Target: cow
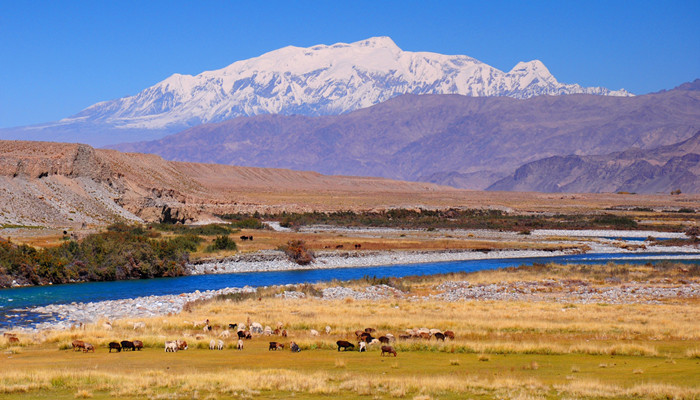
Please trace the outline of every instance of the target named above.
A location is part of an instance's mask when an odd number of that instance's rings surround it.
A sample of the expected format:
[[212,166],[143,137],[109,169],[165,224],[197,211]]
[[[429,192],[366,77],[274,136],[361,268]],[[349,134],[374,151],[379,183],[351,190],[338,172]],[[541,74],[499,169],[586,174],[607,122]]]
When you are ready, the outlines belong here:
[[178,350],[178,346],[176,342],[174,341],[166,341],[165,344],[165,352],[177,352]]
[[381,349],[381,355],[379,356],[384,356],[386,352],[386,354],[392,354],[396,357],[397,356],[397,352],[395,350],[392,346],[382,346]]
[[117,352],[121,352],[122,349],[120,344],[116,342],[110,342],[108,345],[110,354],[113,349],[117,351]]
[[434,334],[434,336],[436,339],[437,340],[442,340],[444,343],[446,337],[443,333],[439,332],[438,332]]
[[273,350],[283,349],[284,348],[284,344],[276,342],[272,341],[274,342],[269,342],[269,347],[268,351]]
[[298,345],[294,342],[290,342],[290,350],[293,352],[300,352],[301,350]]
[[[84,349],[85,345],[83,341],[79,340],[75,340],[71,343],[73,351],[80,350]],[[18,339],[14,336],[11,336],[10,339]]]
[[85,349],[84,347],[83,352],[88,353],[86,352],[92,351],[94,354],[95,350],[95,349],[93,345],[89,343],[85,343]]
[[133,343],[135,349],[139,351],[144,347],[144,345],[142,341],[138,340],[134,340]]
[[341,349],[341,348],[345,351],[347,351],[349,349],[354,349],[355,346],[351,343],[347,341],[343,340],[340,340],[336,342],[336,343],[338,347],[338,351],[342,350]]
[[126,351],[129,349],[132,351],[136,350],[135,349],[133,342],[124,340],[126,341],[121,341],[121,346],[124,351]]

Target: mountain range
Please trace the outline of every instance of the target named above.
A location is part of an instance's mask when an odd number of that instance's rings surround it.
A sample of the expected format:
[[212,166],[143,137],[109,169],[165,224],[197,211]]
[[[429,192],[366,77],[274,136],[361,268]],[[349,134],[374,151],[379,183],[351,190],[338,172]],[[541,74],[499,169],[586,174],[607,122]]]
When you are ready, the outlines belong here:
[[523,99],[504,97],[472,97],[457,95],[403,95],[364,109],[336,116],[302,116],[266,115],[236,118],[219,123],[201,125],[156,141],[111,146],[122,151],[154,153],[171,160],[310,170],[333,175],[378,176],[403,180],[425,181],[472,189],[486,189],[524,164],[548,157],[570,155],[585,156],[624,151],[634,147],[645,150],[671,145],[688,139],[700,129],[700,80],[667,91],[631,97],[619,97],[582,94],[562,96],[540,96]]
[[55,122],[17,128],[0,129],[0,139],[43,140],[74,142],[102,145],[139,140],[152,140],[205,123],[221,122],[236,117],[266,114],[319,116],[342,114],[377,104],[403,94],[458,94],[468,96],[504,96],[519,99],[545,95],[586,94],[617,96],[631,96],[627,91],[559,83],[540,60],[521,62],[506,73],[468,56],[402,51],[389,37],[375,37],[348,44],[319,45],[307,48],[289,46],[246,60],[238,61],[224,68],[195,75],[175,74],[135,95],[98,103],[70,117]]

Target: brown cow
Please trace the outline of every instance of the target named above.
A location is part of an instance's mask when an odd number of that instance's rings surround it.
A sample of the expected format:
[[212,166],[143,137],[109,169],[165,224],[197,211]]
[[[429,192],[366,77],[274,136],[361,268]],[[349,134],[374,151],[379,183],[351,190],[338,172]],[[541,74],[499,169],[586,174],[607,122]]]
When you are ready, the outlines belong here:
[[83,349],[85,348],[85,344],[83,341],[79,340],[74,340],[72,343],[72,347],[74,351]]
[[341,348],[345,351],[347,351],[349,349],[354,349],[354,344],[344,340],[340,340],[336,342],[336,343],[338,347],[338,351],[342,350],[341,349]]
[[115,342],[111,342],[107,345],[109,346],[109,351],[111,354],[111,350],[114,349],[118,352],[121,352],[121,346],[119,343]]
[[385,353],[389,354],[393,354],[396,358],[397,354],[397,353],[395,350],[392,346],[382,346],[381,349],[381,356],[384,356]]

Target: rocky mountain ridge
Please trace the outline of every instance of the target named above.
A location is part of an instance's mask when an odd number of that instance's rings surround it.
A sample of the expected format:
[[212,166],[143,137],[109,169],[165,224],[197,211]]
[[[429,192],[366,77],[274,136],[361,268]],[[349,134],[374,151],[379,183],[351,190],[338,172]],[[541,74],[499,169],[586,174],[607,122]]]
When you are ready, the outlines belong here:
[[403,95],[374,106],[338,116],[298,116],[268,115],[241,117],[215,124],[205,124],[156,141],[111,146],[120,150],[158,154],[171,160],[311,170],[333,175],[381,176],[393,179],[430,182],[471,189],[484,189],[512,173],[523,164],[548,157],[574,154],[581,156],[603,154],[632,148],[649,149],[674,144],[687,139],[700,129],[700,81],[664,92],[632,97],[597,96],[593,95],[541,96],[525,99],[502,97],[471,97],[456,95]]
[[590,94],[612,96],[631,96],[624,90],[613,91],[600,87],[586,87],[558,82],[540,60],[521,62],[506,73],[468,56],[402,51],[389,37],[376,37],[352,43],[340,43],[304,48],[289,46],[246,60],[238,61],[219,70],[206,71],[194,76],[175,74],[135,95],[98,103],[72,116],[56,122],[21,128],[0,130],[0,139],[76,141],[97,145],[158,138],[204,123],[219,122],[236,117],[266,114],[299,115],[336,115],[371,106],[403,94],[458,94],[468,96],[505,96],[515,98],[528,98],[541,95]]

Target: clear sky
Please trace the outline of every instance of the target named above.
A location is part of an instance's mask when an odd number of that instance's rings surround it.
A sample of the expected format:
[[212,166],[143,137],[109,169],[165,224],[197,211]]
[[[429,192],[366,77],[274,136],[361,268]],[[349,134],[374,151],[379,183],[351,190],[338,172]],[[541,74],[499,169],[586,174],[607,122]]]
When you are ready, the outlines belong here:
[[306,46],[356,41],[374,36],[389,36],[404,50],[468,55],[507,72],[519,61],[541,60],[560,82],[628,90],[638,95],[672,87],[700,77],[700,1],[616,1],[567,0],[551,1],[322,1],[239,2],[229,1],[102,1],[42,1],[0,0],[0,128],[52,121],[71,115],[97,102],[135,94],[175,73],[194,74],[219,68],[287,45]]

